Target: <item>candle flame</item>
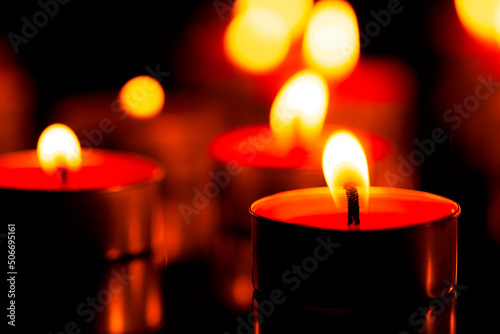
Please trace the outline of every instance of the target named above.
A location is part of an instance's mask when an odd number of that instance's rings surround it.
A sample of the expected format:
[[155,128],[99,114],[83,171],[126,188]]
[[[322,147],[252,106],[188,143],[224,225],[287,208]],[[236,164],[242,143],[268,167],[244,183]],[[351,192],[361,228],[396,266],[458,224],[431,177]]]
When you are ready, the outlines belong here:
[[359,34],[357,19],[355,12],[349,3],[345,1],[319,1],[314,7],[311,13],[310,18],[305,31],[303,42],[303,55],[305,60],[311,67],[316,69],[332,80],[341,80],[349,75],[354,69],[358,62],[360,53]]
[[38,159],[42,168],[46,173],[51,174],[62,168],[74,171],[79,170],[81,163],[81,148],[77,137],[71,129],[65,125],[57,123],[49,126],[44,130],[40,136],[37,147],[37,151]]
[[500,44],[500,0],[483,0],[479,1],[475,0],[455,0],[455,6],[459,19],[461,23],[469,33],[477,39],[488,44]]
[[352,133],[343,130],[335,133],[330,137],[324,149],[322,162],[324,175],[333,197],[335,204],[338,208],[343,208],[347,209],[346,196],[343,187],[346,183],[351,182],[357,187],[360,198],[360,204],[364,203],[365,210],[368,204],[369,186],[370,187],[367,161],[365,153],[359,141]]
[[163,88],[157,80],[149,76],[138,76],[131,79],[124,85],[120,91],[119,96],[120,103],[127,113],[140,118],[149,118],[158,114],[163,108],[165,96]]
[[225,51],[231,62],[243,70],[251,73],[260,74],[270,72],[282,63],[288,52],[291,43],[290,28],[282,16],[277,12],[265,7],[252,7],[234,17],[227,29],[224,38],[224,45]]
[[272,106],[270,116],[270,126],[277,143],[284,148],[290,148],[290,146],[299,144],[306,146],[314,141],[321,133],[323,125],[325,120],[329,97],[328,89],[326,81],[318,74],[309,70],[305,70],[296,74],[286,82],[277,95]]
[[306,22],[309,13],[313,6],[314,0],[271,0],[273,1],[265,0],[239,0],[235,2],[233,12],[237,15],[249,9],[258,7],[270,9],[280,15],[285,21],[292,33],[292,37],[298,37],[302,32]]

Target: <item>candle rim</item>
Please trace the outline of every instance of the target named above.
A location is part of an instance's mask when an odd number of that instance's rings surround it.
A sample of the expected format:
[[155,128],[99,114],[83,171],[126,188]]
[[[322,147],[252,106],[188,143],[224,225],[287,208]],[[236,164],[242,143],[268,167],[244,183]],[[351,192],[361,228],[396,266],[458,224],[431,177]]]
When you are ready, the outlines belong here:
[[[82,157],[85,154],[93,154],[90,152],[96,152],[100,155],[105,154],[111,154],[115,156],[130,157],[141,160],[143,162],[147,162],[154,166],[151,177],[142,181],[122,185],[118,185],[107,187],[97,187],[77,189],[73,188],[66,188],[54,189],[50,188],[46,189],[34,188],[18,188],[10,186],[4,186],[0,185],[0,191],[10,191],[36,193],[114,193],[131,190],[161,181],[165,178],[166,173],[165,168],[162,164],[154,159],[144,155],[133,152],[105,149],[100,149],[94,148],[90,149],[82,148]],[[36,149],[27,149],[18,151],[5,153],[0,155],[0,162],[6,159],[13,158],[17,156],[30,156],[34,154],[36,158]],[[32,168],[37,166],[21,166],[21,168]]]
[[[276,156],[273,152],[273,145],[267,144],[271,150],[259,150],[253,147],[254,153],[259,159],[254,158],[249,162],[247,158],[248,151],[240,152],[238,145],[243,143],[250,138],[258,136],[263,130],[272,135],[272,133],[269,123],[257,123],[255,124],[242,125],[230,129],[219,134],[212,139],[209,145],[209,153],[213,160],[223,164],[234,163],[246,168],[282,170],[288,169],[305,170],[321,170],[322,166],[321,162],[323,147],[316,152],[317,156],[308,152],[297,152],[299,156],[291,159],[281,156]],[[366,140],[375,141],[380,152],[372,156],[374,162],[385,159],[390,155],[390,151],[393,149],[390,141],[382,136],[366,131],[329,123],[323,125],[322,135],[325,141],[336,131],[341,130],[346,130],[354,133],[359,140],[360,137]],[[273,159],[271,164],[268,159],[264,159],[269,154]],[[237,136],[239,132],[243,132],[247,136]],[[229,139],[233,139],[228,146]],[[293,151],[286,153],[293,155]],[[238,138],[239,142],[233,142]],[[299,151],[303,148],[295,148]],[[366,151],[369,148],[364,147]],[[260,160],[266,160],[264,163]],[[236,136],[237,138],[230,138]]]
[[255,212],[255,206],[260,204],[265,201],[272,199],[278,196],[285,196],[289,197],[296,196],[298,191],[314,191],[315,195],[323,194],[330,191],[328,187],[314,187],[310,188],[304,188],[291,190],[280,192],[267,196],[261,198],[253,202],[249,208],[249,212],[252,217],[258,219],[262,219],[268,222],[282,224],[286,224],[298,227],[313,229],[346,233],[369,233],[384,232],[398,230],[403,230],[426,227],[434,224],[458,218],[461,213],[461,206],[456,202],[446,197],[423,191],[410,189],[383,187],[370,187],[370,190],[380,191],[386,189],[390,189],[410,195],[411,193],[433,198],[446,202],[455,206],[455,208],[453,212],[437,219],[433,219],[429,221],[419,221],[410,225],[376,229],[362,229],[354,231],[339,229],[334,227],[330,228],[302,225],[295,222],[286,221],[286,219],[280,220],[263,216]]

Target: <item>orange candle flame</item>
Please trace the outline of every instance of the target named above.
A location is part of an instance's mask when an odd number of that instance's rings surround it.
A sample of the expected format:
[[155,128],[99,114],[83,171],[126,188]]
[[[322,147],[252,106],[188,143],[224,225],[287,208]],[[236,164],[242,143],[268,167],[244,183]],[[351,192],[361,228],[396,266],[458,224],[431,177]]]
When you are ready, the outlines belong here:
[[81,149],[79,141],[76,135],[68,126],[58,123],[49,126],[41,133],[37,146],[37,153],[38,159],[43,170],[48,174],[54,174],[57,170],[64,169],[74,171],[76,171],[80,168],[82,160],[81,155]]
[[270,126],[277,143],[281,148],[285,150],[289,149],[293,146],[307,146],[317,139],[321,133],[326,115],[329,97],[328,89],[326,81],[318,74],[309,70],[305,70],[296,74],[288,80],[278,93],[272,105],[270,116]]
[[252,7],[234,17],[227,29],[224,38],[224,45],[225,51],[230,61],[243,70],[255,74],[261,74],[270,72],[282,63],[288,53],[291,43],[290,28],[283,17],[275,11],[265,7]]
[[122,88],[119,94],[119,99],[121,104],[127,113],[139,118],[149,118],[159,114],[163,107],[165,96],[163,88],[157,80],[149,76],[138,76],[129,80]]
[[455,6],[459,19],[461,23],[469,33],[477,39],[488,44],[495,44],[499,42],[500,38],[500,0],[483,0],[479,1],[475,0],[455,0]]
[[319,1],[314,7],[312,11],[304,34],[303,45],[303,55],[307,64],[313,68],[321,72],[330,79],[339,81],[350,75],[358,63],[360,52],[359,32],[356,14],[350,4],[345,1]]
[[252,8],[266,8],[275,12],[283,18],[291,31],[293,37],[297,37],[301,35],[310,11],[312,9],[314,1],[312,0],[271,0],[273,1],[265,0],[237,0],[235,4],[233,12],[237,15]]
[[367,211],[370,184],[369,179],[368,166],[365,153],[359,141],[352,133],[342,130],[334,133],[329,139],[324,149],[322,162],[324,175],[331,192],[336,208],[347,210],[347,203],[345,191],[343,187],[346,183],[351,182],[356,186],[359,194],[360,202],[360,210]]

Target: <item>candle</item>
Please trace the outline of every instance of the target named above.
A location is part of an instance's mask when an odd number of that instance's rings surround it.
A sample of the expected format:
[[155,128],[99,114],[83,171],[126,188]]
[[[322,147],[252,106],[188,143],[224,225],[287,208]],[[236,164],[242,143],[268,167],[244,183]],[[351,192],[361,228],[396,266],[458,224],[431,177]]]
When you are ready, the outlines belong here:
[[[162,228],[155,223],[160,222],[156,216],[159,202],[159,184],[164,175],[163,169],[155,162],[147,158],[126,153],[101,150],[82,150],[80,157],[79,143],[68,127],[57,124],[50,127],[47,138],[41,137],[38,150],[39,154],[42,158],[50,158],[40,163],[36,150],[20,151],[0,156],[0,193],[8,220],[33,222],[50,221],[54,233],[47,233],[43,224],[33,224],[33,233],[39,233],[49,239],[63,244],[74,251],[73,256],[80,255],[87,257],[114,259],[131,255],[137,255],[151,250],[151,228]],[[69,140],[66,144],[60,138]],[[24,209],[28,204],[29,210]],[[49,146],[55,142],[56,146]]]
[[[369,182],[364,173],[363,158],[350,155],[344,160],[337,155],[344,151],[349,154],[362,151],[362,147],[348,146],[353,142],[349,140],[338,140],[350,134],[342,133],[332,136],[325,149],[324,162],[324,171],[329,187],[299,189],[275,194],[261,199],[253,203],[250,210],[252,215],[252,259],[253,281],[255,289],[260,292],[270,293],[275,289],[286,291],[296,300],[307,305],[343,308],[350,308],[389,303],[400,299],[403,293],[405,303],[417,304],[450,294],[456,283],[457,241],[457,218],[460,213],[459,205],[449,199],[420,191],[378,187],[369,187]],[[347,181],[354,181],[359,192],[358,223],[348,221],[348,215],[357,213],[351,210],[351,200],[347,203],[346,195],[339,184],[345,185]],[[337,141],[345,147],[336,151]]]
[[[45,305],[30,314],[32,322],[16,321],[19,328],[28,329],[32,323],[45,332],[76,331],[82,328],[100,332],[122,332],[135,331],[148,332],[158,329],[162,325],[160,280],[163,261],[163,223],[160,207],[160,184],[165,172],[154,160],[137,155],[113,151],[81,149],[77,137],[68,127],[61,124],[52,124],[41,134],[36,150],[22,151],[0,155],[0,196],[3,218],[15,235],[15,252],[11,253],[8,275],[18,289],[9,299],[14,308],[13,314],[29,314],[25,307],[31,300],[45,300]],[[138,304],[145,308],[143,312],[128,304]]]

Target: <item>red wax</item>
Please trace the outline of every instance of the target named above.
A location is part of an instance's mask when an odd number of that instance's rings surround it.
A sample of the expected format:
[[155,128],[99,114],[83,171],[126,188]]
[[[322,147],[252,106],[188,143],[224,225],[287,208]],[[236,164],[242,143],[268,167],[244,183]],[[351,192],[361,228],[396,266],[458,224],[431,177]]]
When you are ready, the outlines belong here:
[[42,191],[69,191],[92,190],[101,190],[130,185],[150,181],[155,181],[161,179],[163,172],[160,166],[152,160],[136,155],[94,149],[90,151],[82,149],[82,166],[77,172],[68,171],[68,182],[64,186],[60,183],[56,175],[50,175],[43,171],[38,161],[36,150],[23,151],[2,155],[0,159],[0,188],[8,189]]
[[[368,212],[361,205],[360,212],[360,218],[359,231],[371,231],[404,228],[433,222],[449,218],[453,216],[458,216],[460,209],[457,203],[443,197],[428,193],[413,190],[371,187]],[[321,188],[309,188],[289,191],[280,193],[263,198],[257,201],[252,205],[251,210],[256,216],[272,220],[314,228],[341,231],[348,231],[347,212],[335,208],[329,188],[323,187]]]
[[[333,132],[344,128],[329,125],[325,125],[322,135],[315,143],[314,148],[307,150],[301,147],[297,147],[288,152],[279,155],[272,132],[268,125],[262,124],[257,125],[243,126],[224,133],[215,138],[210,147],[210,153],[215,160],[222,163],[232,162],[240,166],[261,168],[316,169],[322,169],[322,152],[327,140]],[[389,142],[379,136],[357,130],[351,130],[347,129],[355,134],[361,143],[368,157],[368,160],[374,162],[387,157],[390,151],[390,146]]]

